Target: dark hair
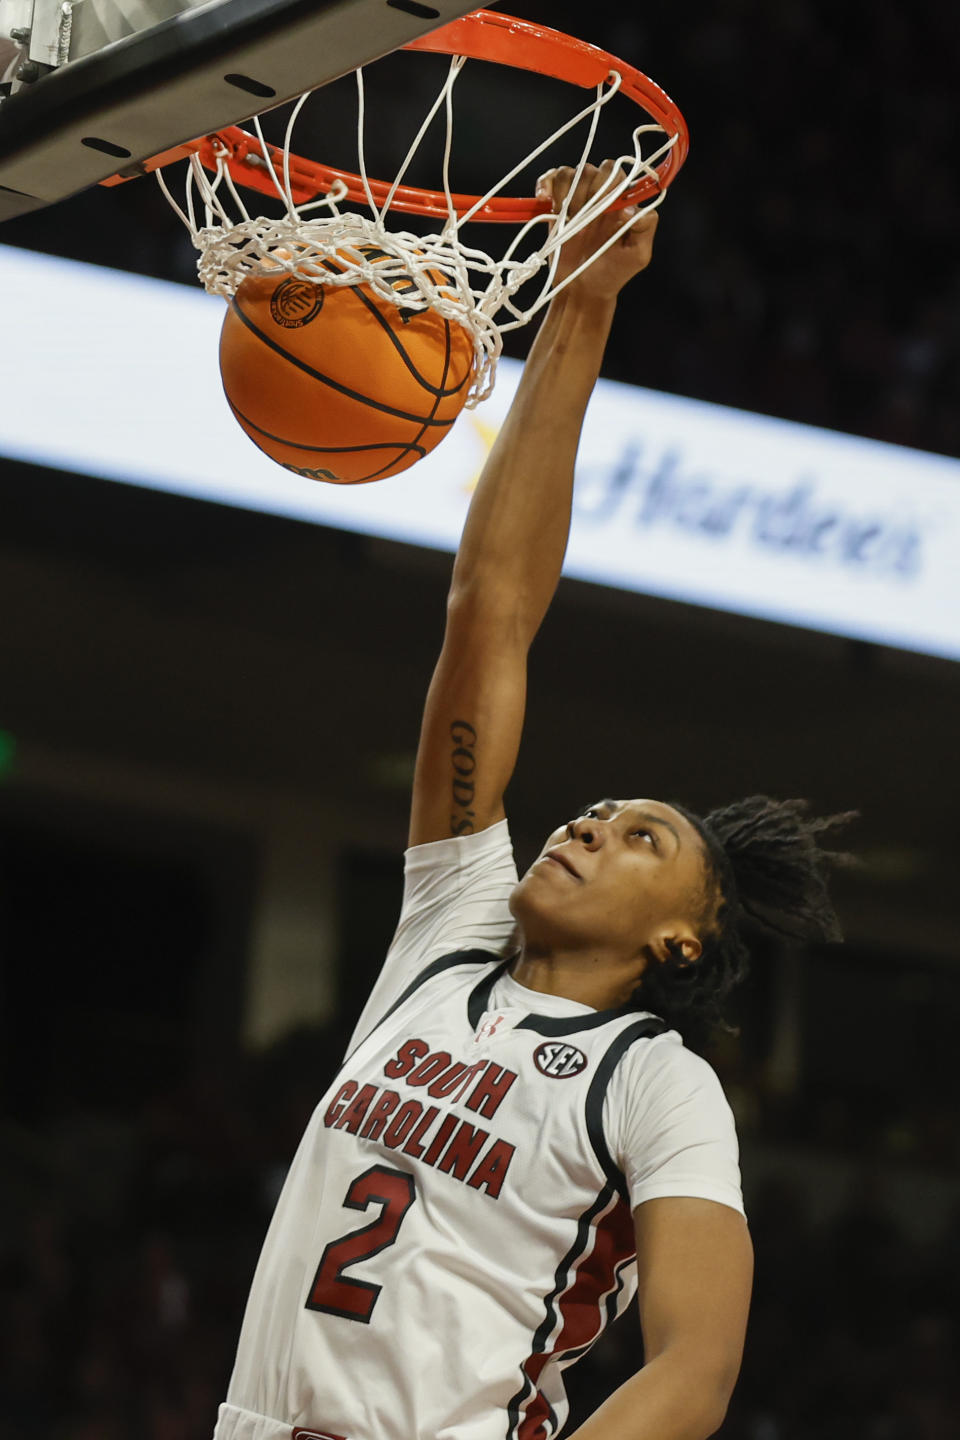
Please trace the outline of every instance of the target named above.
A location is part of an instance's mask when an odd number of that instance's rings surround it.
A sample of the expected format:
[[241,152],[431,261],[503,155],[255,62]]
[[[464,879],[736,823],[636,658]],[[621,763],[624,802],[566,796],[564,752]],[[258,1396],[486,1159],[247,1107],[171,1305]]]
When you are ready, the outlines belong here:
[[856,811],[817,818],[808,814],[808,801],[797,799],[781,801],[757,794],[715,810],[702,818],[676,802],[670,802],[696,828],[703,842],[707,861],[707,882],[702,915],[702,953],[694,963],[685,959],[678,946],[664,962],[650,963],[635,994],[636,1001],[688,1037],[701,1039],[723,1023],[723,1003],[730,990],[746,976],[749,962],[749,947],[743,931],[752,929],[797,940],[837,941],[843,938],[827,885],[829,872],[835,865],[853,863],[851,855],[822,848],[818,841],[823,834],[854,819]]

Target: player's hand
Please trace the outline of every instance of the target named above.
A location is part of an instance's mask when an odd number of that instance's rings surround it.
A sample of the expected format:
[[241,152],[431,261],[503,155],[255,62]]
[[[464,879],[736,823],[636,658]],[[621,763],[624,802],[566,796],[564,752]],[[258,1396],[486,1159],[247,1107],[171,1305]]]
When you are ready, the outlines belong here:
[[[597,302],[614,300],[624,285],[650,263],[659,213],[653,211],[637,218],[634,226],[567,287],[564,293]],[[623,225],[630,212],[621,208],[606,211],[562,247],[556,274],[556,281],[563,280],[575,270]],[[561,167],[547,172],[537,181],[537,197],[550,200],[554,213],[558,212],[570,188],[576,171],[570,167]],[[568,213],[574,215],[611,175],[615,163],[608,160],[598,166],[586,165],[571,201]]]

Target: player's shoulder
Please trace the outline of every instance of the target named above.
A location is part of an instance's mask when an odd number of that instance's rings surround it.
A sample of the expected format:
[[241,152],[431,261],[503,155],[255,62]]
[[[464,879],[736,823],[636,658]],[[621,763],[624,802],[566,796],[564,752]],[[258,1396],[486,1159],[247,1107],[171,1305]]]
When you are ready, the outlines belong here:
[[621,1078],[631,1090],[638,1089],[647,1094],[663,1099],[673,1095],[679,1100],[697,1095],[714,1097],[723,1095],[721,1083],[713,1066],[703,1057],[685,1045],[677,1030],[667,1029],[656,1035],[631,1045],[624,1055],[620,1066]]
[[448,943],[454,936],[443,933],[443,917],[490,917],[505,914],[509,895],[516,883],[517,874],[509,828],[505,819],[475,834],[426,842],[409,848],[405,853],[404,885],[400,921],[394,945],[412,929],[422,938],[426,930],[438,930],[433,938],[448,949],[461,948],[459,944]]
[[404,869],[408,876],[418,876],[432,873],[459,872],[490,867],[515,864],[513,846],[508,822],[505,818],[482,830],[471,834],[447,837],[410,846],[404,853]]

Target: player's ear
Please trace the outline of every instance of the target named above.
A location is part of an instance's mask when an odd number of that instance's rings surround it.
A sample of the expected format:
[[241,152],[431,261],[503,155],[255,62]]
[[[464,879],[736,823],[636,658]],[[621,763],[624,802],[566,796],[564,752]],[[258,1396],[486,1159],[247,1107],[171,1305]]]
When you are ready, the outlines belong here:
[[670,922],[659,928],[648,942],[647,951],[655,962],[660,963],[670,960],[682,967],[691,965],[697,961],[702,953],[702,944],[691,926],[678,922]]

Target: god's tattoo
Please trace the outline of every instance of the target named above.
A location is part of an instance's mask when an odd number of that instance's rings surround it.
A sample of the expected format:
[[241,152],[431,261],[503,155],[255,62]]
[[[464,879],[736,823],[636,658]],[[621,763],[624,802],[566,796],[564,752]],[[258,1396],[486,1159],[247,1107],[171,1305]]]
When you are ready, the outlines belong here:
[[450,818],[450,830],[452,837],[474,833],[475,811],[474,807],[477,733],[474,727],[466,720],[455,720],[450,727],[450,737],[453,743],[451,759],[452,767],[452,796],[454,808]]

